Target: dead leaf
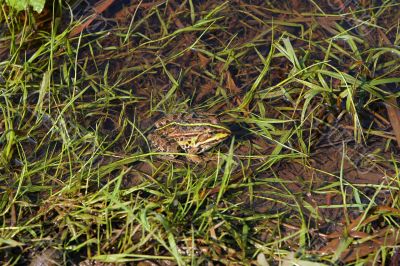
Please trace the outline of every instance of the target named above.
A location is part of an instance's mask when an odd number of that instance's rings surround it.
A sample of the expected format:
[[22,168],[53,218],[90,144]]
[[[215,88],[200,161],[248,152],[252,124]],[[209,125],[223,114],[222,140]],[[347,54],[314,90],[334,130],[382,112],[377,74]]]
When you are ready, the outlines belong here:
[[215,86],[214,82],[210,82],[210,83],[203,84],[199,89],[199,92],[196,97],[196,101],[200,101],[203,97],[210,93],[214,90],[216,86]]
[[82,24],[80,24],[72,29],[69,35],[69,37],[73,37],[78,35],[85,29],[90,26],[91,23],[103,12],[115,1],[113,0],[103,0],[98,2],[97,2],[93,8],[92,13],[92,14],[88,16],[92,16],[92,17]]
[[348,232],[349,236],[355,239],[370,239],[360,244],[352,244],[340,254],[341,261],[347,263],[355,261],[359,258],[367,256],[372,253],[376,252],[380,249],[382,245],[398,245],[400,242],[400,231],[387,227],[375,231],[373,235],[357,230],[359,224],[362,226],[366,226],[377,220],[382,214],[379,213],[389,212],[398,214],[400,210],[385,206],[379,206],[373,211],[369,217],[364,218],[364,215],[360,215],[349,224],[346,228],[342,228],[335,232],[334,232],[327,236],[328,239],[331,239],[325,246],[317,251],[317,253],[325,255],[333,253],[338,249],[342,237]]
[[389,39],[383,30],[379,28],[376,28],[376,30],[379,36],[380,36],[379,40],[384,44],[382,45],[392,45],[391,41]]
[[337,22],[328,19],[322,18],[318,18],[317,21],[321,26],[322,28],[330,33],[335,35],[338,34],[338,30],[336,28],[335,23]]
[[236,93],[234,94],[240,93],[240,89],[236,84],[233,78],[232,77],[231,73],[228,70],[226,73],[226,86],[231,92]]
[[209,58],[200,53],[197,53],[200,64],[201,67],[204,68],[209,64],[210,60]]
[[[174,23],[177,27],[177,28],[181,29],[185,27],[181,20],[180,20],[176,14],[176,13],[173,8],[169,5],[168,4],[168,9],[170,13],[170,17],[173,19]],[[178,9],[177,12],[179,12]]]
[[389,97],[389,98],[386,102],[386,107],[388,114],[389,120],[392,126],[393,131],[395,135],[399,148],[400,146],[400,112],[399,108],[397,104],[397,99],[394,97]]
[[400,232],[389,228],[384,228],[380,230],[379,235],[383,235],[381,237],[377,238],[374,242],[370,241],[365,242],[355,247],[351,247],[345,250],[341,255],[341,260],[346,263],[352,262],[358,259],[358,258],[367,256],[372,253],[374,253],[381,249],[382,245],[389,246],[395,246],[399,244],[400,240]]

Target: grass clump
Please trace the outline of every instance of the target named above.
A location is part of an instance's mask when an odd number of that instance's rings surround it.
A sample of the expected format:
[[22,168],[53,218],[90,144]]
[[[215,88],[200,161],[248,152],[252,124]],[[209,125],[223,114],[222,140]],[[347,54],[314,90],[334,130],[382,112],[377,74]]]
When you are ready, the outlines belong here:
[[[396,119],[399,76],[399,3],[384,0],[381,5],[354,1],[332,3],[264,1],[240,2],[208,1],[113,3],[91,6],[84,0],[68,4],[60,2],[40,13],[13,13],[3,4],[0,16],[0,148],[0,256],[4,265],[18,265],[55,261],[60,264],[74,265],[132,263],[192,265],[205,264],[276,265],[280,263],[330,265],[388,264],[397,262],[399,198],[398,152]],[[185,152],[172,159],[165,159],[150,148],[147,138],[156,120],[166,114],[189,112],[215,114],[233,133],[232,137],[201,156],[195,164]]]

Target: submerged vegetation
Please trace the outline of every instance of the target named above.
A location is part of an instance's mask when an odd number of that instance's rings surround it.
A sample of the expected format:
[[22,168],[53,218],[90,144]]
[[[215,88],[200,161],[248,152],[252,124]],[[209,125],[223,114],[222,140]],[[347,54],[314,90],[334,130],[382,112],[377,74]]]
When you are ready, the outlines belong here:
[[[0,257],[3,265],[104,265],[139,262],[143,265],[279,265],[363,265],[371,262],[380,265],[395,265],[399,263],[400,225],[399,176],[400,112],[397,102],[400,95],[400,4],[395,1],[246,1],[99,1],[76,0],[49,4],[41,13],[13,11],[2,2],[0,16]],[[151,148],[147,136],[154,131],[154,122],[166,114],[201,113],[216,116],[232,133],[231,137],[214,146],[194,161],[182,150],[172,158]],[[163,133],[163,140],[170,145],[169,134]]]

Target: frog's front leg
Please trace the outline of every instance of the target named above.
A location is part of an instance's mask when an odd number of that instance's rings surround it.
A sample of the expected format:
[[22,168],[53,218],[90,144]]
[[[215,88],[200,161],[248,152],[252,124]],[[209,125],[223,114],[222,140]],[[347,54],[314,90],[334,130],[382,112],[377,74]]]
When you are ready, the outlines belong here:
[[187,154],[187,159],[192,162],[197,164],[204,163],[210,160],[211,157],[209,155],[202,153],[205,151],[200,147],[192,146],[192,147],[185,149],[185,150],[188,155]]
[[194,154],[188,154],[186,157],[188,160],[194,163],[199,164],[203,162],[204,162],[204,160],[203,156],[201,156]]

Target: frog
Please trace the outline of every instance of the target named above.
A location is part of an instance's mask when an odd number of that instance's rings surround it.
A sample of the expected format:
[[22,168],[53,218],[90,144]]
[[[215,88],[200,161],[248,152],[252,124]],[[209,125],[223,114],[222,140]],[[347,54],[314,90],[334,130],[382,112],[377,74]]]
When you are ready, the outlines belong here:
[[178,153],[187,153],[190,161],[198,162],[202,159],[199,155],[209,150],[230,137],[231,132],[227,127],[222,124],[216,116],[204,113],[197,113],[192,112],[188,113],[177,113],[164,115],[154,123],[154,130],[147,136],[152,150],[159,152],[164,152],[168,154],[161,156],[167,158],[176,158]]

